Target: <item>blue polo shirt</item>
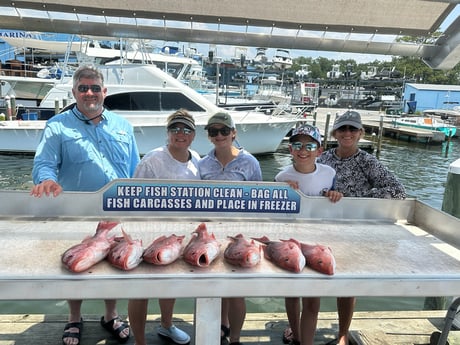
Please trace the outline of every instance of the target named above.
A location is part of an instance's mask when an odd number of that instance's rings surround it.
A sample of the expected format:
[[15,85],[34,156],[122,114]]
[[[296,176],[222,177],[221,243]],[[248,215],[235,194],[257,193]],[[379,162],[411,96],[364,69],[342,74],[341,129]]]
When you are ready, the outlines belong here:
[[32,173],[34,184],[50,179],[59,183],[65,191],[94,191],[98,190],[112,180],[118,178],[129,178],[133,176],[136,167],[139,162],[139,154],[131,124],[124,118],[108,110],[104,110],[101,121],[96,125],[91,122],[81,121],[86,118],[74,106],[74,108],[57,115],[48,120],[41,139],[36,151]]

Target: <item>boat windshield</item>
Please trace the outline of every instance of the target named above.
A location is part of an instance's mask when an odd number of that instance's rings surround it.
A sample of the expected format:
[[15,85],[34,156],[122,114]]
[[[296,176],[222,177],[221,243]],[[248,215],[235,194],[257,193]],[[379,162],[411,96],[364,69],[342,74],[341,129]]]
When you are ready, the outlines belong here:
[[206,110],[183,94],[178,92],[169,92],[147,91],[145,92],[132,92],[120,93],[107,96],[104,101],[106,108],[115,111],[174,111],[180,108],[184,108],[189,111],[198,112],[202,112]]

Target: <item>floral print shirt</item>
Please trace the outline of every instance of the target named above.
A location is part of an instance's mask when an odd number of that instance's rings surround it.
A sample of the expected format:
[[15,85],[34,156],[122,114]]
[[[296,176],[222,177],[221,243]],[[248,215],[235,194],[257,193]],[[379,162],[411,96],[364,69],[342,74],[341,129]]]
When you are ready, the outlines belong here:
[[399,181],[394,174],[387,169],[376,157],[360,149],[355,155],[343,159],[337,156],[335,152],[335,147],[323,153],[317,160],[317,162],[328,165],[336,170],[336,190],[343,193],[345,197],[391,198],[396,199],[404,199],[407,195],[404,187]]

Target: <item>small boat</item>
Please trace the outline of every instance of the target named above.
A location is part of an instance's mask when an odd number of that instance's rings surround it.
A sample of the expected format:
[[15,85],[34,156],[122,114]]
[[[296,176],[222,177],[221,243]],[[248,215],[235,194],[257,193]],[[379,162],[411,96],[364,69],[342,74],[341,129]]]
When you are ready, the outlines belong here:
[[343,72],[340,71],[340,65],[336,64],[334,64],[331,71],[327,72],[327,78],[330,79],[338,79],[342,77],[343,76]]
[[363,80],[369,80],[374,79],[378,72],[378,70],[376,66],[369,66],[367,71],[362,71],[360,75],[360,79]]
[[264,68],[267,66],[268,59],[266,55],[266,49],[268,48],[256,48],[256,55],[253,60],[253,61],[255,65],[259,65]]
[[299,79],[303,81],[305,77],[306,78],[310,76],[311,72],[309,69],[309,65],[307,64],[302,64],[301,67],[301,69],[295,72],[295,74]]
[[282,49],[277,49],[275,55],[272,60],[273,66],[282,70],[291,68],[293,63],[292,59],[288,50]]
[[447,137],[452,137],[456,135],[456,127],[432,116],[433,117],[425,117],[421,116],[419,117],[402,117],[394,119],[393,123],[397,126],[404,126],[408,127],[426,129],[428,130],[444,132]]
[[460,126],[460,107],[456,106],[451,109],[428,109],[423,111],[424,116],[435,116],[440,117],[440,119],[448,122],[453,125],[458,126]]
[[[29,62],[26,64],[18,60],[9,60],[1,70],[0,82],[8,86],[8,96],[13,96],[22,103],[32,106],[38,105],[55,84],[64,82],[71,79],[74,68],[70,65],[89,64],[101,65],[108,64],[132,63],[141,64],[153,64],[182,82],[187,83],[195,77],[192,73],[198,75],[204,71],[198,61],[190,57],[181,56],[174,47],[162,47],[162,53],[147,52],[144,43],[138,40],[134,40],[124,44],[117,42],[109,42],[103,43],[97,40],[68,41],[44,40],[39,34],[39,38],[27,38],[1,37],[5,42],[17,50],[29,51],[25,58]],[[49,61],[43,65],[33,64],[34,54],[38,55],[37,50],[44,56],[47,52],[52,57],[69,55],[68,63],[53,63]],[[3,98],[6,94],[5,90],[0,90]]]
[[275,75],[260,79],[258,88],[255,95],[254,94],[253,99],[257,100],[261,100],[270,101],[276,103],[290,103],[291,99],[291,95],[287,92],[286,85],[284,85],[283,80],[279,78]]

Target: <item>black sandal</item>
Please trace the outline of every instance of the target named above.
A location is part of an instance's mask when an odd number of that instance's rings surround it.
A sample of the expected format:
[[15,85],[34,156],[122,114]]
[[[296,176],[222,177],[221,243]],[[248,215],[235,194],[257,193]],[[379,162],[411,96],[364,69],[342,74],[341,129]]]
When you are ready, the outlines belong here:
[[[124,329],[129,328],[128,324],[125,322],[118,316],[109,321],[105,322],[104,317],[105,316],[102,316],[100,322],[102,327],[109,332],[117,339],[119,343],[126,343],[130,337],[130,333],[125,337],[121,337],[120,335],[123,331]],[[121,324],[118,328],[114,329],[113,326],[116,321],[120,321],[122,323]]]
[[[66,324],[64,330],[64,332],[62,338],[63,345],[67,345],[64,341],[65,338],[73,338],[78,339],[77,345],[80,344],[81,334],[82,336],[83,323],[83,319],[81,319],[80,322],[71,322]],[[70,332],[71,327],[72,328],[77,328],[79,332]]]
[[230,329],[226,326],[225,325],[221,325],[221,340],[225,340],[229,335],[230,333]]

